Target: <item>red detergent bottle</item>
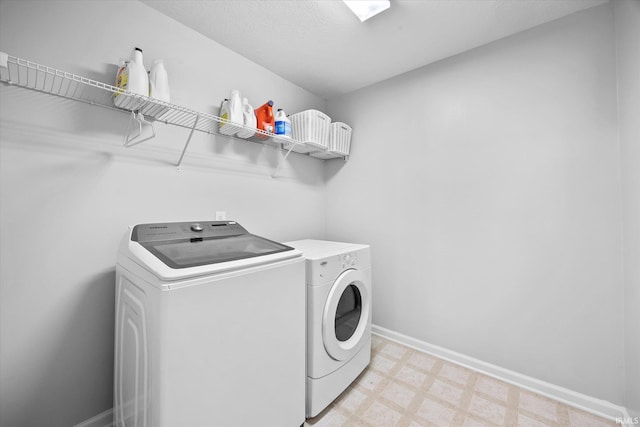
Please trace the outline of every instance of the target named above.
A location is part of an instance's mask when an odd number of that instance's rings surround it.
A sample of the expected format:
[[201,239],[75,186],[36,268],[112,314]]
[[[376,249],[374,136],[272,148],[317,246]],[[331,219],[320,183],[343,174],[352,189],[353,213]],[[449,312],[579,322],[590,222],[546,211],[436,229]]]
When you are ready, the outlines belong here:
[[[275,128],[275,121],[273,111],[273,102],[274,101],[270,100],[264,104],[256,109],[255,112],[257,120],[257,129],[261,130],[266,132],[273,133]],[[268,136],[262,134],[256,133],[254,137],[261,140],[265,140],[269,138]]]

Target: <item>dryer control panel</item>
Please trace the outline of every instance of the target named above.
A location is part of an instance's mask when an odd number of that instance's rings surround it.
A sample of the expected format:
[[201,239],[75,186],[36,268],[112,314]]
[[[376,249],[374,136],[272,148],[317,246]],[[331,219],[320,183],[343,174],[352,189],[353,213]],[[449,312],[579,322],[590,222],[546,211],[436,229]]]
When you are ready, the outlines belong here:
[[333,281],[345,271],[350,269],[363,270],[369,270],[371,267],[370,245],[308,239],[303,240],[293,241],[283,243],[301,251],[306,259],[306,278],[307,286],[323,286]]
[[343,268],[347,268],[352,267],[357,265],[358,259],[357,252],[351,252],[339,255],[339,259],[341,263]]

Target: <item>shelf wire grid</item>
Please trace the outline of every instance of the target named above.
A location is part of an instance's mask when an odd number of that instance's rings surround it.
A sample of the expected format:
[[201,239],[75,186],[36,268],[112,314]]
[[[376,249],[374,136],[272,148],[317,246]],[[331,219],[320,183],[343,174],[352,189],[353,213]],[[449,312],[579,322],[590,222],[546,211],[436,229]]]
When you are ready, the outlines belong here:
[[[109,109],[127,113],[135,112],[143,115],[146,119],[210,134],[216,133],[221,135],[277,148],[286,151],[285,159],[294,148],[306,146],[303,142],[287,137],[282,137],[269,132],[235,123],[232,125],[238,129],[247,129],[254,133],[253,137],[245,139],[216,132],[220,124],[228,122],[217,116],[123,90],[118,87],[24,59],[0,52],[0,81],[32,90],[94,105]],[[116,106],[115,98],[119,98]]]

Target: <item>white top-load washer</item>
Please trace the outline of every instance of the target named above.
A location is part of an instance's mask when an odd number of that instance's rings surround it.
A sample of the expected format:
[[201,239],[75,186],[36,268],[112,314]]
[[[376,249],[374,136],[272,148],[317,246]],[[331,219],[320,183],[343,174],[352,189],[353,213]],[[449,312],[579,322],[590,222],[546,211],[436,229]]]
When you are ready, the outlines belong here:
[[307,384],[306,413],[307,417],[314,417],[324,409],[350,385],[369,364],[371,355],[371,272],[370,247],[365,245],[315,240],[302,240],[285,243],[303,252],[306,262],[307,306]]
[[124,237],[118,252],[116,271],[116,301],[114,396],[115,426],[120,427],[193,427],[232,426],[299,427],[305,420],[305,309],[304,260],[297,249],[250,234],[236,222],[204,222],[142,224],[131,227]]

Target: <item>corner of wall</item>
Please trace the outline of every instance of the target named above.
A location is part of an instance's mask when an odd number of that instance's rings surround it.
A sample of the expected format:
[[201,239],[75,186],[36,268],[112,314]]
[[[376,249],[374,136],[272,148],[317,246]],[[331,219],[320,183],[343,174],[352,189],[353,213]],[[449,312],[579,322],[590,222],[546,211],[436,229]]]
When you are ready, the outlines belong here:
[[637,125],[637,118],[640,113],[640,86],[636,78],[640,71],[640,61],[637,54],[640,49],[640,0],[617,0],[613,3],[615,38],[617,85],[618,140],[620,151],[620,160],[622,196],[622,230],[624,313],[624,364],[625,380],[624,401],[632,420],[637,422],[640,415],[640,310],[640,267],[636,261],[640,256],[640,130]]

